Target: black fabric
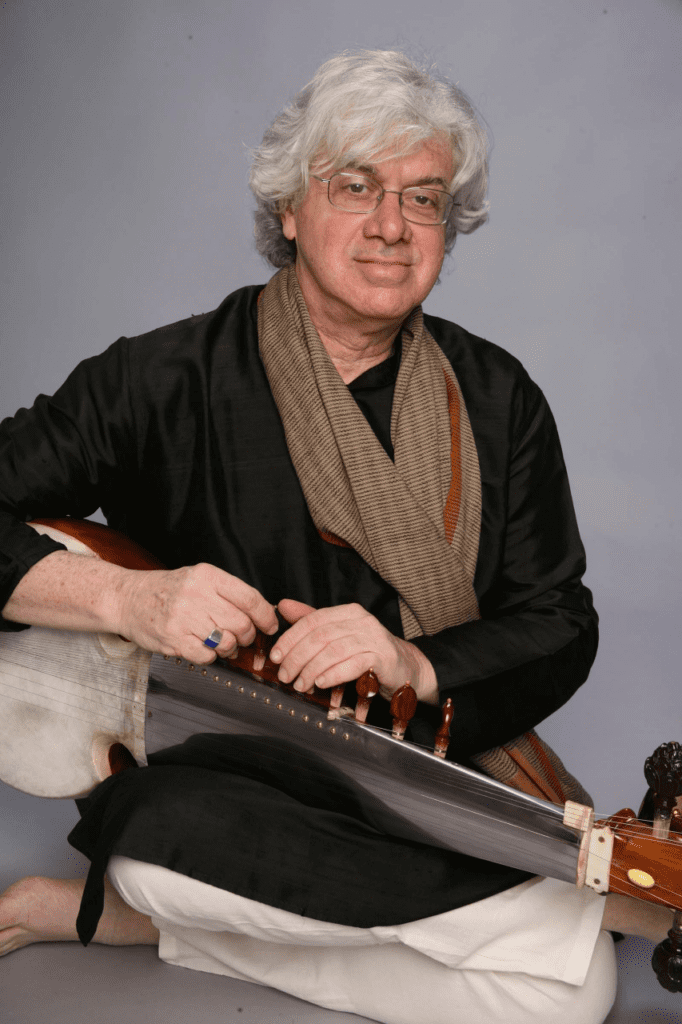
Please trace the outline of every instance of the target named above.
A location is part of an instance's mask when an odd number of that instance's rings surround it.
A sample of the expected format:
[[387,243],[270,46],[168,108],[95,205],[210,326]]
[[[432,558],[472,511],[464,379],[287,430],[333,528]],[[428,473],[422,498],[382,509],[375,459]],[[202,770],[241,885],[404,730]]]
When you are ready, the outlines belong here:
[[[252,584],[272,603],[289,596],[318,607],[358,601],[395,634],[402,635],[397,595],[353,550],[324,542],[315,529],[287,451],[283,430],[258,353],[256,309],[257,286],[231,294],[216,311],[131,339],[120,339],[103,354],[80,364],[53,398],[41,396],[33,407],[0,424],[0,607],[31,565],[60,546],[35,534],[23,521],[34,516],[88,516],[101,506],[109,523],[152,551],[170,568],[208,560]],[[597,620],[589,591],[580,583],[585,564],[555,424],[543,395],[513,356],[451,323],[427,316],[426,326],[451,361],[462,388],[479,454],[483,499],[480,550],[474,583],[483,619],[414,640],[435,666],[442,700],[451,695],[456,708],[448,757],[465,762],[468,755],[511,739],[560,707],[587,677],[597,646]],[[186,874],[200,873],[207,838],[223,830],[233,837],[217,875],[208,880],[256,899],[277,887],[286,910],[300,907],[299,896],[287,905],[291,884],[279,858],[277,835],[290,811],[300,823],[299,863],[307,863],[319,810],[308,807],[305,794],[286,794],[296,807],[273,795],[272,856],[244,874],[229,851],[253,839],[234,833],[234,823],[212,812],[213,787],[188,768],[177,801],[171,784],[156,790],[155,774],[134,770],[101,785],[83,807],[89,808],[73,839],[94,858],[87,899],[101,898],[101,870],[112,848],[158,863],[176,862],[178,836],[183,840]],[[391,398],[400,351],[350,384],[350,390],[389,454]],[[464,859],[456,868],[458,892],[468,893],[467,903],[517,883],[519,873]],[[369,837],[351,816],[343,815],[334,840],[315,847],[321,878],[330,876],[324,865],[338,863],[334,843],[343,835]],[[421,705],[412,727],[412,738],[429,745],[439,720],[438,709]],[[307,874],[307,906],[323,907],[328,920],[337,920],[332,897],[339,887],[330,883],[323,899]],[[355,884],[375,888],[372,872],[358,882],[367,855],[345,865]],[[145,822],[149,786],[160,815],[154,837]],[[387,719],[387,705],[375,699],[371,712],[378,725]],[[244,825],[238,793],[234,812]],[[384,836],[376,847],[390,857]],[[200,838],[195,813],[203,823]]]
[[[32,516],[89,515],[101,506],[110,524],[151,550],[170,568],[209,560],[257,587],[272,603],[289,596],[319,607],[358,600],[393,633],[402,635],[396,594],[354,551],[324,542],[315,529],[286,449],[285,437],[257,350],[256,302],[259,286],[236,291],[215,311],[134,339],[120,339],[104,353],[81,364],[53,398],[39,397],[34,408],[0,424],[0,606],[26,570],[58,545],[30,529],[22,520]],[[560,707],[585,679],[597,648],[597,621],[589,591],[580,583],[585,564],[555,424],[542,394],[513,356],[454,325],[427,315],[426,325],[451,361],[462,388],[477,445],[482,479],[482,526],[475,587],[483,619],[414,641],[434,664],[443,698],[452,695],[456,708],[450,753],[458,759],[512,737]],[[353,390],[366,404],[370,390]]]
[[84,944],[93,936],[102,906],[102,875],[112,852],[164,866],[212,885],[219,879],[222,887],[245,897],[318,920],[361,927],[402,923],[438,914],[504,890],[530,877],[526,873],[387,835],[372,825],[350,789],[322,762],[306,764],[306,786],[302,787],[295,776],[269,771],[261,742],[250,737],[205,735],[150,757],[148,768],[129,770],[102,783],[89,797],[77,802],[83,816],[68,840],[92,861],[77,927]]
[[353,380],[348,387],[355,400],[389,457],[394,460],[394,451],[390,431],[393,394],[399,368],[402,349],[400,336],[398,336],[392,355],[385,360]]

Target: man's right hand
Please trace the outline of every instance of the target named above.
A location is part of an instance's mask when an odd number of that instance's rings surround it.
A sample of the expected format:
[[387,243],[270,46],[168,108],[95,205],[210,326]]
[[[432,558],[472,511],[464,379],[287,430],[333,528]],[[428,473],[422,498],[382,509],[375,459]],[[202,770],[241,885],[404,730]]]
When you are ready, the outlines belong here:
[[[257,590],[237,578],[210,564],[202,563],[194,566],[171,570],[132,572],[122,579],[118,597],[120,612],[118,632],[145,649],[164,654],[180,656],[199,664],[211,663],[216,656],[227,657],[241,647],[249,646],[255,638],[257,628],[266,633],[275,633],[279,627],[274,609]],[[215,628],[222,632],[222,639],[215,651],[202,643]]]
[[[117,633],[150,651],[183,657],[200,664],[206,664],[252,642],[257,628],[267,633],[275,633],[278,627],[275,610],[256,589],[213,565],[204,564],[172,570],[129,570],[94,557],[59,550],[37,562],[21,579],[3,610],[2,615],[10,621],[68,630]],[[215,628],[224,633],[219,646],[214,650],[203,643]]]

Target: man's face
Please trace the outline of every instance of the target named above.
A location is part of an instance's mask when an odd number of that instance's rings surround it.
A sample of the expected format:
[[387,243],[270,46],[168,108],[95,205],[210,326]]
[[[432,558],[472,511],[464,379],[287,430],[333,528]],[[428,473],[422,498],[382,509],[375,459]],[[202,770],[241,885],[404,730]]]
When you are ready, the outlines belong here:
[[[321,331],[335,323],[373,330],[387,324],[398,323],[428,295],[438,276],[443,262],[445,227],[410,223],[402,215],[398,195],[387,192],[377,209],[367,214],[348,213],[332,207],[327,198],[327,184],[311,178],[306,196],[296,211],[288,210],[282,218],[285,237],[297,243],[296,271],[300,285],[314,323]],[[398,192],[408,187],[428,184],[446,190],[452,178],[452,157],[450,147],[440,139],[432,139],[421,144],[406,156],[381,158],[376,164],[351,169],[374,176],[384,189]]]

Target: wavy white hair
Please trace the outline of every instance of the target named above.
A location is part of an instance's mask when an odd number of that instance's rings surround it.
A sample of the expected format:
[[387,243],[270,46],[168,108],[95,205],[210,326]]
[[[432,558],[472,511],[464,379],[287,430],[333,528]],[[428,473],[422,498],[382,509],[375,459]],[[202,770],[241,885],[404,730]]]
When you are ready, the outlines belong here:
[[254,152],[249,184],[258,202],[255,214],[255,234],[257,251],[276,268],[295,263],[296,245],[282,234],[281,215],[289,206],[294,210],[307,191],[311,164],[322,173],[353,163],[370,163],[389,147],[398,154],[408,153],[416,144],[436,136],[446,137],[452,145],[454,174],[449,190],[457,202],[446,225],[445,241],[447,253],[454,247],[457,232],[470,233],[487,220],[488,206],[486,199],[488,138],[484,127],[465,94],[433,68],[422,68],[398,51],[364,50],[356,52],[346,51],[323,64],[308,84],[277,117]]

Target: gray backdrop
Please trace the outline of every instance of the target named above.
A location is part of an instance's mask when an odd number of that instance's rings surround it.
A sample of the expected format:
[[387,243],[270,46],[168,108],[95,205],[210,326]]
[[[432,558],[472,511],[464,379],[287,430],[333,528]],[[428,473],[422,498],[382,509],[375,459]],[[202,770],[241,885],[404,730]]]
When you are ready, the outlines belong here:
[[[197,0],[9,0],[0,7],[3,62],[2,207],[2,328],[0,416],[57,387],[74,364],[124,334],[133,334],[215,307],[231,289],[270,276],[251,246],[251,203],[246,184],[248,152],[287,97],[304,84],[322,61],[345,47],[403,47],[426,52],[470,94],[494,134],[490,222],[470,238],[462,236],[426,308],[510,349],[546,392],[559,423],[602,626],[601,648],[590,682],[540,730],[562,753],[607,812],[641,799],[643,758],[662,740],[681,738],[678,669],[682,648],[679,614],[681,551],[679,455],[680,162],[680,66],[682,14],[679,0],[573,0],[569,5],[530,0],[345,0],[341,3]],[[31,870],[82,871],[81,861],[64,846],[63,836],[76,815],[72,803],[40,801],[0,785],[0,876],[4,879]]]

